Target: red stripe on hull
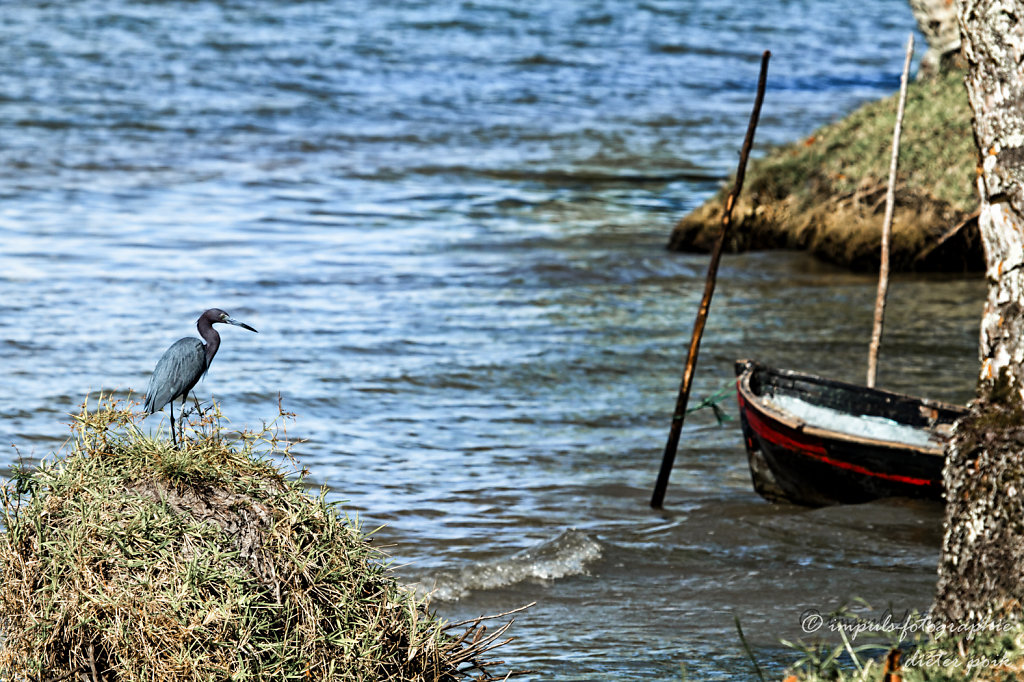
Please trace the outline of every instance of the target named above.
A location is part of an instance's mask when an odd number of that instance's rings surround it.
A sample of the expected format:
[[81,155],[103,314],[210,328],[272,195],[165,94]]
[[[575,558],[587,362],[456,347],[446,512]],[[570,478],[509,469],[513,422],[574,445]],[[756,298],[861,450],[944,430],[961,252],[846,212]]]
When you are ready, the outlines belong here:
[[741,407],[751,428],[758,436],[775,445],[822,462],[834,467],[864,475],[916,486],[932,486],[936,483],[932,480],[874,471],[862,466],[828,457],[826,446],[819,443],[805,440],[798,441],[776,430],[761,417],[740,395]]

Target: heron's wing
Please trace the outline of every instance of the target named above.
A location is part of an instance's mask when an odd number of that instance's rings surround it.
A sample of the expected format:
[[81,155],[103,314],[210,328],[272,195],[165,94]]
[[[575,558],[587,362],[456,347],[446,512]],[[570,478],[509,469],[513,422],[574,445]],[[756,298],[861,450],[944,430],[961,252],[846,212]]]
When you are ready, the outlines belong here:
[[150,414],[159,411],[169,402],[186,394],[196,383],[206,370],[205,346],[199,339],[187,337],[178,340],[168,348],[158,362],[150,378],[144,408]]

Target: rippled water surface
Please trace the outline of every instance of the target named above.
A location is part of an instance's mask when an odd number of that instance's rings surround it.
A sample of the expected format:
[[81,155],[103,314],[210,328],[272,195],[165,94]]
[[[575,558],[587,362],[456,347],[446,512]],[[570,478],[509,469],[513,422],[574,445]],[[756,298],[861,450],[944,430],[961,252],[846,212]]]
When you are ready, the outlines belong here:
[[[403,580],[436,590],[433,607],[453,620],[538,602],[517,620],[502,658],[539,679],[680,679],[749,679],[755,675],[735,631],[737,616],[762,665],[776,673],[796,656],[778,646],[779,636],[799,637],[799,614],[861,597],[880,607],[924,608],[931,595],[941,519],[935,506],[893,502],[819,511],[767,504],[752,492],[736,420],[719,427],[707,409],[688,418],[665,512],[648,509],[707,258],[664,250],[672,222],[707,197],[733,168],[751,104],[761,50],[774,51],[757,147],[798,138],[863,101],[895,91],[911,14],[903,0],[866,0],[856,5],[805,1],[375,2],[82,2],[8,3],[0,13],[0,375],[0,468],[56,450],[65,437],[67,416],[90,390],[142,391],[158,356],[208,307],[219,306],[261,330],[258,336],[230,327],[200,396],[216,396],[232,423],[256,425],[276,414],[278,394],[298,416],[289,433],[306,440],[296,451],[307,468],[390,546]],[[864,371],[875,282],[787,252],[725,257],[694,389],[695,399],[727,386],[738,356],[859,381]],[[894,280],[879,384],[957,403],[970,397],[983,284],[971,279],[935,277]]]

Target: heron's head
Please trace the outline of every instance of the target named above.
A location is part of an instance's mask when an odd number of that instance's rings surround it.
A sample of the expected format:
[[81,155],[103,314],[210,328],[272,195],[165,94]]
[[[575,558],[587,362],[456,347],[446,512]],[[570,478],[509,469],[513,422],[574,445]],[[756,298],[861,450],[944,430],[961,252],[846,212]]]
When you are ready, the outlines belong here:
[[231,317],[227,312],[217,308],[206,310],[202,317],[207,319],[211,324],[220,323],[224,323],[239,326],[253,332],[258,333],[256,329]]

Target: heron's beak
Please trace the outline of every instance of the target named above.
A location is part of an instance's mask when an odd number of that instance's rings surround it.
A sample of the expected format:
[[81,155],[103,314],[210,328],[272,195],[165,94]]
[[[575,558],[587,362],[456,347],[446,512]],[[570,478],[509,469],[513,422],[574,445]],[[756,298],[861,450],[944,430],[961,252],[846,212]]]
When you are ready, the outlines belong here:
[[224,322],[237,326],[239,326],[245,329],[253,332],[258,334],[258,331],[252,327],[246,324],[232,318],[225,318]]

